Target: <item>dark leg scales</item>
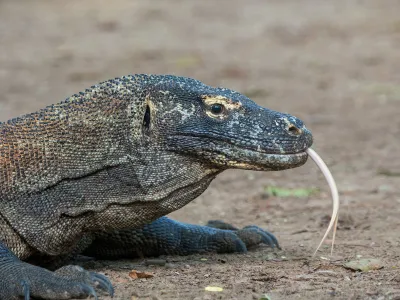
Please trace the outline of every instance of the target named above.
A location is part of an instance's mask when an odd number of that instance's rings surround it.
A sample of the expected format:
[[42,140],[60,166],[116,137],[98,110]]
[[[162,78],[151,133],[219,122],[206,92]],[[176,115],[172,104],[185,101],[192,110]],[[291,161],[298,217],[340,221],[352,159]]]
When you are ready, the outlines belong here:
[[166,255],[185,255],[208,252],[225,253],[242,253],[246,252],[248,248],[261,244],[265,244],[271,247],[280,247],[274,235],[256,226],[248,226],[242,229],[238,229],[232,225],[219,221],[212,221],[206,226],[188,224],[172,220],[166,217],[162,217],[140,229],[131,229],[109,232],[103,232],[97,233],[94,241],[90,247],[85,250],[84,254],[92,257],[110,259]]
[[113,295],[113,290],[110,281],[103,275],[92,272],[89,272],[78,266],[66,266],[54,272],[21,261],[8,250],[4,245],[0,243],[0,299],[22,299],[29,300],[30,298],[49,299],[69,299],[74,298],[82,299],[90,297],[93,299],[97,299],[95,288],[99,287]]

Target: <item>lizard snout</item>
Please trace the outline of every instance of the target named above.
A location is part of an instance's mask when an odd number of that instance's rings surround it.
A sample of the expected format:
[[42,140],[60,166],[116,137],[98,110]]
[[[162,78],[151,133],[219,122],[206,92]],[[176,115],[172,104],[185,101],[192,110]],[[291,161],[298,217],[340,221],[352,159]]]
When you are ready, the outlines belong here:
[[299,152],[303,151],[311,146],[313,142],[313,138],[311,132],[309,131],[301,120],[294,116],[285,114],[285,115],[281,116],[280,119],[282,123],[284,130],[289,137],[293,144],[289,145],[293,148],[288,151]]

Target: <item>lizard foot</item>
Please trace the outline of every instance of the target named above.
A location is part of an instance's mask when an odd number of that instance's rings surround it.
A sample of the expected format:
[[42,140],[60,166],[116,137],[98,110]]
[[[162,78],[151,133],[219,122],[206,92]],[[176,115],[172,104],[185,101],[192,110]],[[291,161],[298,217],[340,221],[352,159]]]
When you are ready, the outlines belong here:
[[162,217],[139,229],[131,229],[109,232],[101,232],[97,233],[95,240],[90,247],[85,250],[84,255],[105,259],[113,259],[125,257],[143,257],[165,255],[186,255],[198,253],[212,252],[223,253],[246,252],[248,248],[261,244],[279,248],[278,242],[274,235],[256,226],[249,226],[239,229],[229,224],[219,221],[208,222],[207,226],[189,224],[172,220],[166,217]]
[[113,289],[109,280],[103,275],[87,271],[78,266],[66,266],[54,272],[52,272],[46,269],[23,262],[22,261],[9,261],[5,264],[1,266],[0,271],[1,280],[0,285],[0,299],[22,299],[29,300],[31,297],[43,299],[66,299],[77,298],[81,299],[90,297],[94,299],[98,299],[94,288],[99,288],[106,291],[112,296],[113,294]]
[[235,233],[239,237],[241,241],[243,241],[247,248],[251,248],[260,244],[265,244],[273,248],[281,249],[278,242],[277,238],[271,233],[257,226],[253,225],[247,226],[241,229],[238,228],[228,223],[218,220],[209,220],[206,226],[218,229],[229,230]]

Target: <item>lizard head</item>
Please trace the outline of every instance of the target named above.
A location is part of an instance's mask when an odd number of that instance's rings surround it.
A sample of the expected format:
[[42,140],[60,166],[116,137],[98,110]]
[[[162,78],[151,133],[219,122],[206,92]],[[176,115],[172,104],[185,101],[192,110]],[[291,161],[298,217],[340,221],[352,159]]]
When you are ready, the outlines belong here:
[[312,145],[312,134],[304,125],[302,121],[291,115],[274,111],[260,106],[245,96],[229,89],[211,87],[193,79],[171,76],[166,76],[160,83],[150,88],[148,103],[144,117],[143,126],[151,124],[150,132],[157,140],[161,140],[169,151],[178,152],[202,161],[211,163],[213,167],[222,168],[235,168],[257,170],[279,170],[297,167],[305,163],[308,157],[305,150]]

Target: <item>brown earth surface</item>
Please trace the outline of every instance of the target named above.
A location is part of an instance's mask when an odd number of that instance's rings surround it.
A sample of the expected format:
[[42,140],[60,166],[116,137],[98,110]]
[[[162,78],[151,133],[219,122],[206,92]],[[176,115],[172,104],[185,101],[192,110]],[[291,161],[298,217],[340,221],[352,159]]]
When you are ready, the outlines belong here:
[[[165,257],[168,266],[146,266],[142,260],[106,261],[87,264],[97,271],[107,274],[116,286],[116,299],[257,299],[266,294],[273,299],[400,299],[400,45],[400,2],[387,0],[331,0],[241,1],[237,0],[169,1],[131,1],[127,0],[101,1],[0,0],[0,121],[41,108],[47,104],[57,102],[102,80],[133,73],[169,73],[193,77],[211,85],[225,86],[242,92],[264,106],[301,117],[313,132],[315,140],[314,148],[326,161],[337,180],[342,202],[340,222],[334,256],[329,257],[329,244],[325,245],[315,259],[310,258],[327,226],[331,209],[329,190],[320,172],[311,161],[299,169],[268,173],[232,170],[221,174],[203,195],[184,208],[172,214],[173,219],[204,225],[208,219],[221,219],[239,226],[255,224],[275,233],[284,249],[276,253],[265,247],[259,247],[243,255],[197,255],[185,257]],[[305,198],[268,196],[265,191],[266,186],[278,186],[282,188],[320,188],[320,192]],[[356,272],[343,268],[343,263],[360,257],[380,259],[383,268],[366,272]],[[127,274],[133,269],[154,273],[154,278],[131,280]],[[223,292],[205,292],[207,286],[223,287]]]

